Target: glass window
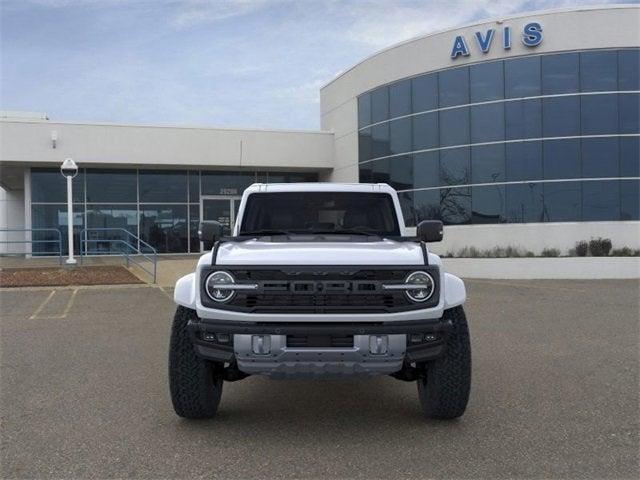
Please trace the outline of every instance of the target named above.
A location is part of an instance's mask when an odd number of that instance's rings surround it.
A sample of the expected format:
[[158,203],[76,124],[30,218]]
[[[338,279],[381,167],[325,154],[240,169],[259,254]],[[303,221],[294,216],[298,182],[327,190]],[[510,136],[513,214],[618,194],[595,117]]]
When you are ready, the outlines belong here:
[[193,253],[200,252],[200,245],[198,233],[199,226],[200,220],[200,208],[199,204],[189,204],[189,244],[190,252]]
[[87,202],[92,203],[118,203],[137,202],[137,172],[133,170],[90,169],[87,169],[86,176]]
[[620,122],[619,133],[627,134],[628,133],[636,134],[640,133],[640,123],[639,119],[640,111],[640,95],[636,94],[619,94],[620,116]]
[[572,179],[581,177],[580,154],[580,139],[567,139],[565,140],[551,140],[543,142],[543,170],[545,179]]
[[509,223],[530,223],[543,221],[543,188],[542,184],[536,183],[529,183],[525,184],[512,184],[506,185],[506,218]]
[[467,187],[464,188],[445,188],[440,190],[440,211],[443,223],[449,225],[469,224],[471,220],[471,189]]
[[389,183],[390,175],[390,158],[385,158],[387,159],[382,159],[373,161],[368,164],[371,166],[371,183]]
[[390,105],[390,118],[394,118],[400,116],[411,114],[411,104],[412,100],[411,93],[411,80],[404,80],[394,84],[389,87]]
[[620,50],[618,53],[618,79],[619,83],[618,87],[620,91],[633,90],[640,90],[640,49],[634,49],[630,50]]
[[509,143],[505,145],[505,159],[506,181],[539,180],[543,178],[542,159],[542,142],[537,141],[535,142],[527,142]]
[[478,143],[504,140],[505,130],[504,107],[503,103],[478,105],[471,107],[471,143]]
[[545,55],[541,57],[542,77],[542,94],[544,95],[579,92],[579,55],[576,53],[565,53],[563,54]]
[[119,254],[125,251],[132,252],[138,249],[137,242],[128,235],[122,230],[125,230],[136,236],[138,235],[137,227],[138,229],[137,206],[134,204],[130,205],[91,205],[87,206],[87,228],[109,229],[110,230],[92,231],[87,233],[88,238],[87,247],[89,252],[96,254],[108,254],[115,253]]
[[371,119],[372,123],[375,123],[389,119],[389,90],[387,86],[376,89],[371,94]]
[[413,136],[413,150],[419,150],[435,148],[439,147],[438,115],[437,111],[430,113],[417,115],[412,118]]
[[[233,172],[211,171],[201,171],[202,195],[241,195],[243,191],[255,181],[255,172]],[[271,182],[270,177],[268,182]]]
[[581,98],[581,126],[583,135],[608,134],[618,133],[618,100],[617,95],[613,94],[608,95],[586,95]]
[[[31,201],[35,203],[41,202],[50,203],[67,203],[66,178],[62,176],[59,169],[34,169],[31,169]],[[80,168],[78,174],[72,179],[73,202],[84,203],[84,170]]]
[[636,180],[622,180],[620,183],[620,200],[621,204],[620,213],[620,220],[640,220],[640,181]]
[[490,183],[501,182],[505,180],[505,148],[503,143],[496,145],[491,145],[471,147],[471,183]]
[[359,146],[359,150],[358,157],[360,162],[373,158],[373,147],[371,135],[371,128],[367,128],[360,131],[358,135]]
[[543,189],[544,195],[543,199],[544,205],[544,212],[543,217],[544,221],[553,222],[581,221],[581,182],[550,182],[543,184]]
[[582,221],[614,221],[620,219],[620,200],[619,181],[585,181],[582,186]]
[[[63,255],[68,255],[68,218],[66,205],[42,205],[34,204],[31,209],[32,223],[32,229],[58,229],[60,232],[60,237],[55,231],[47,231],[33,232],[31,237],[34,242],[32,245],[32,253],[36,255],[40,254],[47,255],[57,255],[61,246]],[[82,204],[73,204],[74,248],[77,254],[80,250],[80,232],[84,225],[84,209]],[[61,245],[57,242],[61,238]]]
[[582,152],[582,176],[594,178],[613,177],[619,177],[619,165],[618,161],[619,157],[618,138],[615,137],[611,138],[583,138],[581,142]]
[[440,196],[440,192],[437,188],[432,190],[423,190],[415,191],[413,196],[414,198],[414,207],[416,220],[416,224],[424,220],[441,220]]
[[503,223],[505,219],[505,185],[491,185],[493,186],[476,187],[472,187],[472,223],[477,224],[486,224]]
[[427,74],[412,79],[412,110],[414,113],[437,109],[438,107],[438,79],[437,74]]
[[407,152],[411,151],[412,147],[412,125],[411,118],[403,118],[389,122],[390,140],[390,153],[395,154]]
[[504,98],[504,74],[502,61],[483,63],[470,66],[470,99],[472,103],[478,102],[495,100]]
[[439,163],[439,153],[438,151],[413,154],[413,178],[414,188],[436,187],[440,185],[440,176],[439,172],[440,168]]
[[620,175],[623,177],[640,177],[640,137],[622,137],[619,139],[620,145]]
[[187,220],[187,205],[141,205],[140,216],[140,224],[139,228],[141,239],[153,246],[160,253],[187,253],[189,243]]
[[372,139],[372,158],[376,158],[390,155],[389,128],[389,123],[388,122],[371,127]]
[[439,73],[439,107],[445,107],[465,104],[469,104],[469,71],[468,67],[463,67],[443,71]]
[[540,81],[540,56],[527,57],[505,61],[505,98],[514,98],[540,95],[541,90]]
[[389,183],[395,190],[408,190],[413,188],[413,159],[411,155],[403,155],[405,156],[394,157],[389,160],[390,169],[389,178]]
[[358,97],[358,126],[363,127],[371,124],[371,98],[369,93],[365,93]]
[[596,91],[616,91],[618,88],[618,77],[617,73],[618,67],[617,51],[594,51],[592,52],[584,52],[580,53],[580,67],[581,91],[585,92]]
[[565,97],[545,98],[543,101],[543,135],[547,137],[574,136],[580,135],[580,96]]
[[199,202],[200,198],[200,186],[199,171],[189,171],[189,202]]
[[468,147],[443,150],[440,151],[440,185],[461,185],[470,183],[470,155]]
[[180,203],[187,202],[187,173],[184,171],[167,171],[139,170],[139,202],[159,202]]
[[439,111],[439,123],[440,147],[459,145],[464,145],[469,144],[469,107]]
[[541,99],[530,99],[532,100],[513,101],[504,103],[505,111],[505,132],[507,140],[531,138],[542,138],[542,103]]
[[372,162],[368,162],[366,163],[361,163],[359,166],[359,183],[373,183],[372,176]]

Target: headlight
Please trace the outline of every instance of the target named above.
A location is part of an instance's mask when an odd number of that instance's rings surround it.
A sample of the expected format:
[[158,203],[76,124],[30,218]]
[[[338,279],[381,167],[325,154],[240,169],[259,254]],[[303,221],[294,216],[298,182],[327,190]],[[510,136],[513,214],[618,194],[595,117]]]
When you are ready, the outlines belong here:
[[435,283],[433,278],[429,273],[422,271],[417,271],[412,273],[406,278],[405,283],[408,287],[413,287],[414,284],[416,288],[407,288],[405,291],[406,295],[414,302],[423,302],[429,299],[433,295],[435,288]]
[[225,289],[224,285],[233,285],[235,281],[232,275],[223,271],[217,271],[210,274],[207,278],[205,284],[205,288],[208,295],[214,301],[222,303],[229,301],[235,295],[235,289]]

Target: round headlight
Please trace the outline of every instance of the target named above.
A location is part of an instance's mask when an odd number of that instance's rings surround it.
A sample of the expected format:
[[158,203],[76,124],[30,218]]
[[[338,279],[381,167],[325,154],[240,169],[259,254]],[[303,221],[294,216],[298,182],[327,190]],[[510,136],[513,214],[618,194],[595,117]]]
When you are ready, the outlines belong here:
[[231,300],[235,293],[235,291],[231,289],[225,289],[223,285],[230,284],[234,284],[235,281],[232,275],[223,271],[217,271],[210,274],[207,278],[205,284],[205,288],[208,295],[214,301],[222,303]]
[[406,295],[414,302],[423,302],[429,299],[433,295],[435,288],[435,283],[432,276],[428,273],[423,271],[417,271],[412,273],[406,278],[405,283],[412,286],[415,285],[415,289],[412,288],[405,291]]

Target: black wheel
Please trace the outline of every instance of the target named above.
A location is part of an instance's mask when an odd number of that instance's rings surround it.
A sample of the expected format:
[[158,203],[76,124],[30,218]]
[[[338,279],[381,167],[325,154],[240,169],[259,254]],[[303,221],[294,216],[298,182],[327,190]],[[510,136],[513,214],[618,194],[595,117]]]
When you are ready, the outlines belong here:
[[446,349],[442,356],[433,361],[426,364],[424,374],[418,381],[418,389],[419,397],[424,413],[428,418],[441,419],[451,419],[459,417],[464,413],[469,399],[471,380],[471,350],[468,327],[463,307],[455,307],[444,312],[444,318],[453,321],[453,330],[447,341]]
[[179,416],[192,419],[205,418],[210,418],[215,415],[220,401],[223,385],[222,372],[223,364],[207,361],[197,356],[187,330],[188,319],[196,318],[196,311],[179,306],[175,314],[171,333],[169,357],[169,380],[171,397],[174,409]]

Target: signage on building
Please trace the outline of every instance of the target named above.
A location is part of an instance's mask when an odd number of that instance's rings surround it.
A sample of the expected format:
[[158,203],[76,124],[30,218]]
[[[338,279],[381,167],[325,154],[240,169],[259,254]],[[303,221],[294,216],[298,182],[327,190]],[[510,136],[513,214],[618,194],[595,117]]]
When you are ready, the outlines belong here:
[[[524,25],[521,35],[522,44],[528,47],[537,47],[542,41],[543,37],[541,24],[537,22],[531,22]],[[475,32],[474,37],[479,48],[482,53],[488,53],[492,45],[496,33],[496,29],[490,28],[485,32],[479,31]],[[459,35],[455,37],[450,57],[454,60],[460,56],[467,57],[471,52],[464,35]],[[501,33],[502,47],[505,50],[510,50],[512,42],[512,31],[510,26],[504,26]]]

